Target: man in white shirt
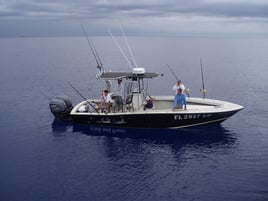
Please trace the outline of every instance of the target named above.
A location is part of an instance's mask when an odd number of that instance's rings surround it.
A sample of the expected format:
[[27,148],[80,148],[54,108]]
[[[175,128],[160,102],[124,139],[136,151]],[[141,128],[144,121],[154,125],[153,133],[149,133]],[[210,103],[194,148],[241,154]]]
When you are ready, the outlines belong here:
[[185,91],[185,87],[183,83],[182,84],[181,80],[178,80],[176,84],[173,86],[173,90],[175,91],[175,94],[177,94],[177,91],[179,88],[182,89],[182,93],[186,92]]
[[102,96],[103,96],[104,104],[105,102],[106,112],[109,113],[110,111],[110,109],[112,105],[113,101],[110,93],[108,93],[108,90],[104,90]]

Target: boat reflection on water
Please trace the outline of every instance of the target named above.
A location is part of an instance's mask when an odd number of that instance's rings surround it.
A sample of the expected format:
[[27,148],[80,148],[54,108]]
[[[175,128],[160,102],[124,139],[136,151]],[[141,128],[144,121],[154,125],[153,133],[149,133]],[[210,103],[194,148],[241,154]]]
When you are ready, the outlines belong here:
[[71,128],[72,130],[73,125],[72,121],[67,120],[65,121],[61,121],[54,119],[54,120],[51,125],[52,131],[53,134],[58,135],[63,134],[70,130]]
[[189,144],[205,144],[207,145],[212,143],[229,145],[234,143],[236,139],[234,132],[226,128],[219,124],[215,125],[198,126],[193,128],[177,129],[155,129],[127,128],[123,128],[107,127],[95,125],[87,125],[73,124],[70,122],[62,122],[54,121],[52,124],[52,130],[54,134],[60,134],[68,131],[75,133],[81,133],[90,136],[97,136],[116,137],[120,138],[141,139],[146,139],[161,143],[172,143],[177,142]]

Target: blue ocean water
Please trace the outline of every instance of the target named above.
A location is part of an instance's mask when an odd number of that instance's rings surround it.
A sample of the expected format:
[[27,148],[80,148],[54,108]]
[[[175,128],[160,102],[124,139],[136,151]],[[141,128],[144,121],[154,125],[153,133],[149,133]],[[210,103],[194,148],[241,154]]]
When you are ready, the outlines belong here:
[[[164,73],[163,77],[150,81],[148,86],[152,94],[170,95],[174,93],[171,89],[174,84],[175,79],[167,67],[168,63],[191,91],[191,95],[200,97],[201,79],[199,61],[202,57],[207,97],[235,102],[244,106],[245,108],[219,126],[205,126],[182,130],[124,129],[73,125],[68,122],[55,122],[48,105],[51,99],[60,95],[68,95],[74,104],[82,100],[67,83],[71,83],[86,97],[96,97],[104,84],[96,82],[95,75],[97,71],[95,62],[84,37],[72,38],[4,38],[0,39],[0,168],[0,201],[55,200],[59,201],[72,200],[80,201],[89,200],[99,201],[112,200],[142,200],[151,201],[182,200],[223,201],[230,200],[241,201],[248,200],[261,201],[268,200],[268,85],[267,81],[268,69],[268,38],[152,38],[132,37],[128,38],[138,65],[149,71]],[[104,65],[107,70],[129,70],[130,68],[111,39],[107,37],[95,37],[93,40]],[[118,38],[122,48],[126,48],[122,39]]]

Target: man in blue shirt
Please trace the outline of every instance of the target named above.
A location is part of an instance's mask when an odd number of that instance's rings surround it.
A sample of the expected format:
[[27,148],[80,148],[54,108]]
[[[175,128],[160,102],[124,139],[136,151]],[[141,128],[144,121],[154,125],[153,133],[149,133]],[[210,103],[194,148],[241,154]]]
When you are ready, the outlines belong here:
[[183,104],[184,106],[185,111],[186,109],[186,105],[187,105],[186,101],[186,97],[185,96],[182,92],[182,90],[181,88],[177,89],[177,93],[174,98],[173,112],[175,109],[183,109]]

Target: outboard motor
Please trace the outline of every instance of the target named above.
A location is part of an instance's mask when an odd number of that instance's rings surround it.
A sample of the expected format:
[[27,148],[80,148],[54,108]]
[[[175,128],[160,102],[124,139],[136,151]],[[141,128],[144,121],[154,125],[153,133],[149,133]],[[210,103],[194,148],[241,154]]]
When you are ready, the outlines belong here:
[[72,109],[73,108],[72,103],[68,97],[66,96],[63,96],[59,97],[52,99],[49,105],[51,111],[57,120],[65,120],[69,118],[69,115]]

